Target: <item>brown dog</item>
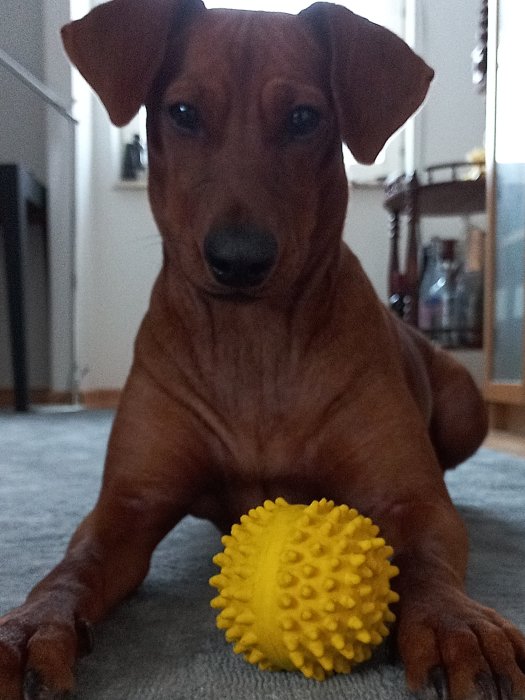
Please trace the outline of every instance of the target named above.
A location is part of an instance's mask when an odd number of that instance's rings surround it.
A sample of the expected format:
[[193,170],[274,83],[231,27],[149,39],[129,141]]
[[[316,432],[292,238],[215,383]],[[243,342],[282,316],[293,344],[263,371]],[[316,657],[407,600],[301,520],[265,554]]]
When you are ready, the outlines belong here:
[[399,38],[340,7],[320,2],[298,15],[206,10],[200,0],[113,0],[63,29],[68,54],[100,96],[115,124],[128,122],[144,102],[147,106],[151,205],[164,241],[164,263],[137,339],[134,361],[112,432],[101,493],[95,508],[76,531],[63,561],[31,592],[25,604],[3,618],[0,634],[0,698],[55,698],[73,686],[73,662],[87,640],[89,627],[143,581],[156,543],[187,513],[207,517],[225,529],[251,507],[277,495],[297,503],[325,497],[353,505],[373,518],[393,545],[400,570],[397,640],[410,688],[426,699],[504,699],[525,697],[525,639],[512,625],[466,597],[463,587],[467,556],[467,535],[445,489],[443,471],[470,456],[486,434],[484,405],[467,372],[391,315],[378,300],[358,262],[340,240],[347,201],[347,183],[340,150],[343,139],[361,162],[372,162],[386,140],[423,101],[433,73]]

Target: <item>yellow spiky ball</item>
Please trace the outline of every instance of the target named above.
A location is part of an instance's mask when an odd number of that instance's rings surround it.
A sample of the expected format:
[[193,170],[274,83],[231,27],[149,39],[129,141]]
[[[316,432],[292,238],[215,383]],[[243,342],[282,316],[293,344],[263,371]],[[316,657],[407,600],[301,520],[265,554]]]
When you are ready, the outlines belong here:
[[217,617],[217,627],[225,631],[226,641],[234,643],[234,651],[263,670],[300,670],[306,677],[323,680],[334,672],[347,673],[357,664],[371,658],[373,647],[380,644],[389,632],[387,625],[396,619],[388,606],[400,598],[390,587],[390,579],[400,572],[389,560],[394,552],[379,535],[379,529],[372,521],[345,505],[335,506],[333,501],[315,501],[309,505],[290,505],[281,497],[249,511],[222,541],[225,549],[212,559],[222,570],[209,581],[220,593],[211,602],[212,607],[221,611]]

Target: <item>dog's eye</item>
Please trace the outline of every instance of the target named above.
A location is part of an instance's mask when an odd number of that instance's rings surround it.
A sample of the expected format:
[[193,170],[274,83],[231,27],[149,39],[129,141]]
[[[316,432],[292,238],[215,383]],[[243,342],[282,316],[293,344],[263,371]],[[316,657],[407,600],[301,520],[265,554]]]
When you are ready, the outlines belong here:
[[199,127],[199,118],[196,108],[187,103],[180,102],[168,106],[168,114],[177,127],[188,132],[195,132]]
[[314,133],[318,128],[320,121],[320,115],[317,110],[309,106],[302,105],[297,107],[289,114],[286,125],[286,131],[291,138],[300,138],[308,136]]

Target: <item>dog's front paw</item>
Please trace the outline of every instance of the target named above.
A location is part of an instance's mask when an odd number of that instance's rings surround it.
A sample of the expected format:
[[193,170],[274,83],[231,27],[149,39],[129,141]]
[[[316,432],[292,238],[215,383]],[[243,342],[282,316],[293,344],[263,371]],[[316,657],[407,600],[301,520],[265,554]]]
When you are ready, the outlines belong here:
[[82,621],[75,622],[74,616],[68,616],[63,610],[59,611],[53,606],[26,604],[0,618],[0,700],[57,700],[65,697],[74,686],[73,665],[78,654],[89,650],[91,642],[91,633],[89,625]]
[[23,684],[23,696],[24,700],[64,700],[68,697],[69,693],[66,689],[66,691],[53,690],[47,687],[40,674],[33,670],[28,670],[25,674]]
[[429,595],[426,600],[402,601],[399,613],[398,640],[399,651],[405,666],[408,684],[420,700],[525,700],[525,638],[516,628],[493,611],[476,603],[455,590],[446,595]]

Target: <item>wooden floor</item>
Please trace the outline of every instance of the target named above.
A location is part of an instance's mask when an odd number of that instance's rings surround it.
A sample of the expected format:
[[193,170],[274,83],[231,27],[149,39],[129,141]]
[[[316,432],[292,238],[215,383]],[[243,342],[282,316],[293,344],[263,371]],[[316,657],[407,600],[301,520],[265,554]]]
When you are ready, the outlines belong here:
[[483,446],[496,450],[510,453],[521,457],[525,457],[525,438],[513,435],[504,431],[492,430],[485,441]]

